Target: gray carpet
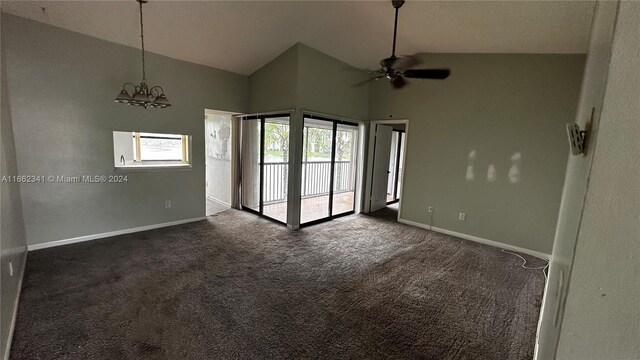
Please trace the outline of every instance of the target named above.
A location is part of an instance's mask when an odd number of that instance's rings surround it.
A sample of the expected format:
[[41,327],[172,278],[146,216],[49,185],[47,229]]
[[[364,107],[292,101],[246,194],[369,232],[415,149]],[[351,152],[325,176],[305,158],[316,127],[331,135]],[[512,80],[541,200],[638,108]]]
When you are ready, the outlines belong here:
[[12,359],[531,359],[544,283],[543,272],[520,268],[521,260],[491,247],[395,223],[393,210],[385,209],[375,216],[353,215],[291,233],[286,228],[244,212],[228,210],[205,221],[44,250],[29,253],[11,354]]

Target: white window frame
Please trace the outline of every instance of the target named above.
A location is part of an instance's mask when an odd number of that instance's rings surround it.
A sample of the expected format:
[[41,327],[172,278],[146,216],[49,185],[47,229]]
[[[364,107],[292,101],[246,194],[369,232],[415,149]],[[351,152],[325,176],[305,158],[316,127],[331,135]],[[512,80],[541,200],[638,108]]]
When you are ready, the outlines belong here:
[[[190,135],[177,134],[163,134],[165,135],[177,136],[181,136],[182,148],[182,160],[142,160],[141,157],[141,143],[140,145],[141,134],[145,134],[148,132],[131,131],[132,137],[133,155],[134,153],[133,159],[125,159],[124,164],[116,160],[115,167],[116,170],[123,170],[127,171],[132,170],[156,170],[179,169],[192,169],[191,159],[192,157],[191,144],[192,140]],[[162,135],[162,133],[152,133],[155,134]],[[114,153],[118,150],[114,148]],[[115,133],[120,131],[114,131]]]

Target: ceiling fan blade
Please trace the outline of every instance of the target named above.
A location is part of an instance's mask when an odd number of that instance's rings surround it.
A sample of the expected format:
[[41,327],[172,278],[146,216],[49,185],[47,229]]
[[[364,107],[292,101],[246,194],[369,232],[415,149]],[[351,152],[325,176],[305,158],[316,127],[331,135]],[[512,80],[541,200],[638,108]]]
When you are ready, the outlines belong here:
[[415,56],[404,56],[400,57],[397,57],[391,66],[395,69],[402,70],[410,68],[420,64],[421,61]]
[[402,76],[396,76],[395,78],[391,79],[391,83],[394,88],[397,89],[404,87],[406,85],[406,81],[404,77]]
[[449,77],[450,73],[450,69],[410,69],[403,72],[403,75],[408,78],[434,79],[445,79]]

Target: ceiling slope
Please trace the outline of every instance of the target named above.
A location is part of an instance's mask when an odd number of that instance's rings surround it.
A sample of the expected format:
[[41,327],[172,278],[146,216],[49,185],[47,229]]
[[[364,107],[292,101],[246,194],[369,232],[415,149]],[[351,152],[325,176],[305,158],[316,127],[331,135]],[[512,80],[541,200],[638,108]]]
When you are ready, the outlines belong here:
[[[145,45],[149,51],[175,58],[247,75],[253,72],[296,43],[301,42],[359,68],[376,69],[378,60],[388,56],[390,51],[393,25],[393,9],[388,1],[276,1],[164,1],[152,0],[144,7]],[[398,51],[402,55],[422,52],[453,53],[586,53],[594,1],[408,1],[400,12]],[[131,1],[3,1],[2,11],[125,45],[139,47],[138,3]]]

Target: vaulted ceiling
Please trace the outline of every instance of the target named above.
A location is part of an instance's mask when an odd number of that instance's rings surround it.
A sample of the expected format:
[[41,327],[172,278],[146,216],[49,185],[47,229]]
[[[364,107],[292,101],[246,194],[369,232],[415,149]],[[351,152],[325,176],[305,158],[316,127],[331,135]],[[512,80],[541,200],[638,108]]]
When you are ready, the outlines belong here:
[[[360,68],[377,69],[377,62],[390,54],[393,25],[393,9],[389,1],[275,1],[167,1],[151,0],[144,7],[145,48],[149,51],[175,58],[249,75],[298,41]],[[587,51],[590,28],[595,2],[588,1],[407,1],[400,12],[398,35],[398,54],[409,54],[423,52],[462,53],[583,53]],[[114,42],[135,47],[140,47],[138,3],[133,0],[125,1],[2,1],[2,11]]]

